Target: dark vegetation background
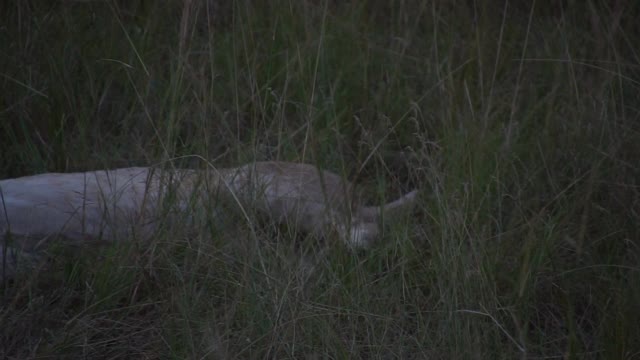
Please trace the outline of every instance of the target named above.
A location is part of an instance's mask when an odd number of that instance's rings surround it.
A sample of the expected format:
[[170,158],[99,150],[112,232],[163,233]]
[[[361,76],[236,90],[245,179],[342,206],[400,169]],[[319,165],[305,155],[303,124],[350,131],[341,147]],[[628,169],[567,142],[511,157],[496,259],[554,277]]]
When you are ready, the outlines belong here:
[[291,244],[298,238],[277,227],[259,230],[260,246],[229,246],[251,237],[243,223],[192,232],[161,232],[153,244],[111,247],[98,255],[61,260],[54,269],[4,284],[0,310],[0,356],[11,358],[346,358],[635,358],[640,356],[640,269],[639,212],[640,101],[639,6],[635,1],[308,1],[8,1],[0,3],[0,177],[154,164],[205,167],[205,158],[217,166],[231,166],[254,160],[274,159],[315,163],[364,185],[373,201],[392,198],[414,186],[424,190],[417,211],[407,223],[397,225],[376,248],[365,254],[351,254],[339,247],[331,248],[312,276],[304,275]]

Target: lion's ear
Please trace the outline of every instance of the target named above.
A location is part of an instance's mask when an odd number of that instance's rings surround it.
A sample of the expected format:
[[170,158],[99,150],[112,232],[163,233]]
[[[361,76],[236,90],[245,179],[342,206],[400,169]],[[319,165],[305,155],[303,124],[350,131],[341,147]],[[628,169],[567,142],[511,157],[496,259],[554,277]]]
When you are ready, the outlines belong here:
[[400,198],[388,204],[383,207],[383,212],[382,217],[385,223],[398,220],[406,216],[411,213],[418,199],[419,190],[413,190]]
[[364,207],[360,209],[359,214],[365,221],[379,221],[382,219],[386,224],[390,221],[394,221],[403,217],[407,214],[411,212],[417,200],[419,192],[418,190],[413,190],[394,201],[386,204],[380,207]]

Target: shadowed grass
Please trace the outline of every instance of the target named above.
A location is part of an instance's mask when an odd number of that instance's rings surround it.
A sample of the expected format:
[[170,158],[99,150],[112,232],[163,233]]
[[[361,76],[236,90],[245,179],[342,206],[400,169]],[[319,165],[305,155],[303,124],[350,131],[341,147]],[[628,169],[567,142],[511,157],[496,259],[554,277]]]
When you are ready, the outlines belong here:
[[315,163],[364,185],[372,204],[415,187],[422,189],[420,205],[406,223],[393,224],[371,252],[353,254],[337,244],[318,254],[313,240],[287,229],[233,215],[211,200],[207,210],[158,232],[151,243],[121,244],[52,260],[52,270],[26,275],[4,284],[0,310],[0,353],[3,357],[140,358],[285,358],[296,357],[429,358],[509,358],[520,357],[623,358],[638,354],[640,285],[639,215],[640,211],[638,102],[637,5],[631,2],[588,1],[583,4],[443,3],[408,1],[342,3],[315,1],[235,2],[231,5],[215,2],[63,2],[7,1],[0,6],[5,21],[0,29],[0,178],[50,171],[71,171],[146,165],[205,167],[202,157],[221,167],[255,160],[274,159]]

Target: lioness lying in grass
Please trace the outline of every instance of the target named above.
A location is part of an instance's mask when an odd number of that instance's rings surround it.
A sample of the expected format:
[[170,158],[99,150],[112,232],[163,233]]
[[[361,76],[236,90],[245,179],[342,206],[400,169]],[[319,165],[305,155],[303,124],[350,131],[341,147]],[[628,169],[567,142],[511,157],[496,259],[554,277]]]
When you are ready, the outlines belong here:
[[276,222],[290,224],[305,232],[323,237],[336,236],[351,248],[366,248],[379,236],[381,217],[392,218],[411,208],[416,199],[417,190],[383,206],[361,206],[359,190],[338,175],[307,164],[280,162],[256,162],[236,168],[203,170],[165,170],[139,167],[94,171],[83,173],[50,173],[0,181],[0,235],[5,239],[3,249],[11,239],[10,247],[35,252],[52,237],[62,237],[74,244],[137,238],[149,238],[158,227],[160,220],[204,206],[207,200],[215,204],[217,198],[239,209],[248,218],[255,212],[266,216]]

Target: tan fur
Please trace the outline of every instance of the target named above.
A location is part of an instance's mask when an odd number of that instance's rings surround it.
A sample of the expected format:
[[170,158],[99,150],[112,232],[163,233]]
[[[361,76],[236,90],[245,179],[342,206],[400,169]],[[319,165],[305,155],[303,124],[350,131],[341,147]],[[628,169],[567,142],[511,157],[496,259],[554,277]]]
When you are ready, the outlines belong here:
[[[400,214],[411,207],[418,193],[414,191],[382,207],[361,206],[359,193],[353,185],[334,173],[323,171],[312,165],[283,162],[255,162],[237,168],[200,170],[165,170],[138,167],[77,173],[51,173],[0,181],[0,238],[13,240],[12,247],[36,252],[52,237],[62,236],[74,244],[108,241],[127,240],[133,238],[148,238],[157,229],[161,213],[165,219],[173,214],[185,212],[217,197],[249,216],[254,212],[267,216],[276,222],[292,224],[304,232],[326,237],[335,234],[351,248],[368,247],[379,235],[379,220],[382,211],[385,218]],[[168,195],[172,201],[164,201]]]

